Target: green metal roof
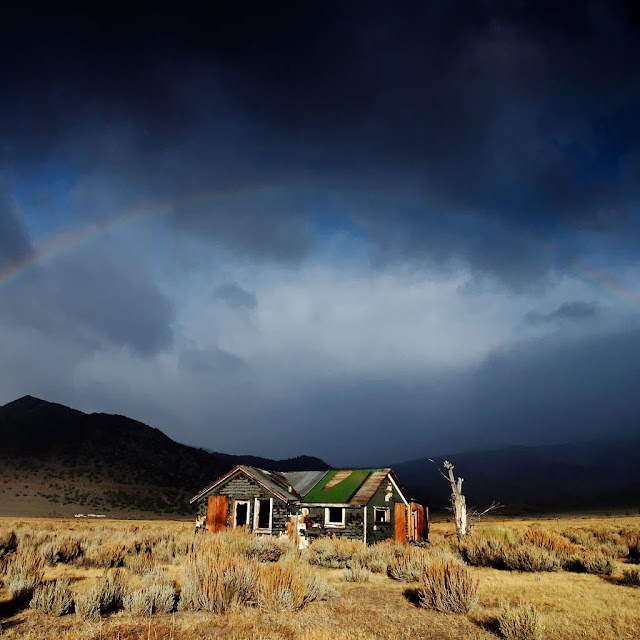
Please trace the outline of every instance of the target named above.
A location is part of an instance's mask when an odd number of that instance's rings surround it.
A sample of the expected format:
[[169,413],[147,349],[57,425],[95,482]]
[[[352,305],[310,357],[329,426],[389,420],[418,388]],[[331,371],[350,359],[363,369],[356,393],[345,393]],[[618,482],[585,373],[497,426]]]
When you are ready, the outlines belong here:
[[334,470],[330,471],[303,497],[303,503],[331,503],[342,504],[347,503],[369,476],[372,473],[380,469],[358,469],[352,470],[348,476],[336,484],[326,489],[324,488],[335,476],[338,470]]

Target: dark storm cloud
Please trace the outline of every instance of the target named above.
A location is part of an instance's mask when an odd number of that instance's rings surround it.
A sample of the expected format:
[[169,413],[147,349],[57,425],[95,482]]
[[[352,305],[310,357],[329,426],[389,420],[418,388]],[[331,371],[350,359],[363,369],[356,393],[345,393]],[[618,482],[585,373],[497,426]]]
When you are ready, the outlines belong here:
[[541,313],[534,311],[528,312],[523,319],[525,323],[534,325],[539,324],[549,324],[568,321],[571,322],[581,321],[593,318],[599,314],[601,310],[599,305],[593,302],[577,301],[562,304],[556,309],[549,313]]
[[[173,226],[262,257],[300,260],[310,246],[309,221],[329,210],[353,218],[386,256],[432,256],[441,261],[460,259],[482,273],[498,274],[513,281],[530,279],[561,265],[568,231],[586,229],[611,236],[635,229],[639,171],[640,43],[634,16],[622,2],[529,2],[457,0],[444,3],[326,2],[189,6],[179,10],[175,4],[109,10],[41,7],[35,14],[17,4],[4,6],[2,23],[9,25],[0,52],[7,61],[2,78],[5,91],[0,132],[12,162],[25,170],[44,155],[65,157],[84,178],[106,186],[116,207],[138,200],[180,198],[196,193],[238,191],[246,195],[195,207],[176,206]],[[279,195],[245,194],[257,186],[279,187]],[[100,210],[104,200],[88,197],[82,211]]]
[[208,348],[204,349],[187,349],[182,352],[179,358],[179,365],[182,370],[195,374],[225,373],[229,374],[247,369],[247,363],[237,356],[219,348]]
[[14,202],[10,196],[8,189],[4,188],[2,175],[0,172],[0,269],[4,266],[13,262],[18,259],[27,257],[31,251],[31,245],[26,228]]
[[217,288],[214,294],[216,298],[222,300],[233,308],[241,308],[254,309],[257,305],[257,300],[255,294],[244,289],[234,282],[229,282],[221,285]]
[[[556,443],[637,435],[640,400],[636,385],[640,377],[640,331],[636,329],[600,336],[592,336],[569,343],[547,338],[498,350],[477,367],[458,373],[373,379],[343,380],[300,393],[288,403],[277,407],[265,403],[260,407],[261,423],[272,437],[285,436],[291,451],[312,451],[336,464],[388,464],[392,461],[520,444]],[[253,443],[261,436],[252,434]]]
[[61,343],[74,343],[76,348],[84,351],[106,347],[127,347],[139,355],[150,356],[171,345],[173,337],[172,333],[173,309],[171,304],[135,260],[127,259],[121,254],[115,259],[100,251],[85,251],[60,259],[50,266],[43,266],[3,289],[0,299],[0,321],[6,328],[13,326],[29,327]]

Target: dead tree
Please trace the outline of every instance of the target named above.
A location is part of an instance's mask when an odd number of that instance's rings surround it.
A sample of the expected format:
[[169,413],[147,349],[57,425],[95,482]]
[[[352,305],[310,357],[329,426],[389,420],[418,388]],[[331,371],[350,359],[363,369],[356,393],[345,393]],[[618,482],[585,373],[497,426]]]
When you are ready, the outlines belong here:
[[487,508],[481,512],[474,508],[467,512],[466,499],[462,492],[462,484],[464,479],[460,477],[456,479],[454,473],[454,465],[448,461],[443,461],[443,467],[447,473],[443,473],[436,462],[430,458],[430,460],[436,467],[441,475],[450,483],[451,489],[451,508],[454,515],[454,519],[457,538],[460,540],[470,533],[474,524],[486,516],[492,511],[496,509],[502,508],[503,505],[495,501]]
[[459,477],[456,481],[454,474],[454,465],[448,461],[443,461],[443,466],[447,474],[442,472],[435,461],[431,460],[438,469],[439,473],[450,483],[452,492],[451,497],[451,503],[458,540],[460,540],[467,535],[468,531],[467,510],[465,497],[462,493],[462,488],[463,478]]

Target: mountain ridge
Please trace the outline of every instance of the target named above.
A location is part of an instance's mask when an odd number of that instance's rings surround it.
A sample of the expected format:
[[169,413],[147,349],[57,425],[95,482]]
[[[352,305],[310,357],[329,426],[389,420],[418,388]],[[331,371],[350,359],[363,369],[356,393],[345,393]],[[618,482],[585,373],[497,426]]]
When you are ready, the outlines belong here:
[[70,513],[87,508],[121,514],[132,513],[185,515],[191,512],[187,500],[204,486],[237,464],[247,464],[280,470],[300,470],[330,468],[326,461],[308,455],[279,460],[256,456],[213,453],[176,442],[160,430],[122,415],[99,413],[87,413],[31,396],[25,396],[0,407],[0,440],[3,444],[0,454],[0,513],[15,512],[27,515],[31,512],[23,503],[38,503],[37,511]]
[[[87,413],[29,395],[0,406],[0,515],[67,515],[88,510],[105,512],[111,515],[186,516],[192,513],[187,501],[203,487],[238,463],[278,470],[314,470],[332,467],[322,459],[307,455],[278,460],[251,455],[236,455],[207,450],[176,442],[159,429],[119,414]],[[570,511],[599,508],[640,508],[640,438],[617,441],[585,441],[559,445],[515,446],[432,457],[440,464],[447,458],[455,464],[456,474],[465,478],[464,490],[468,504],[481,506],[496,500],[507,506],[505,512]],[[437,472],[429,458],[423,457],[387,465],[393,467],[410,497],[434,509],[447,508],[449,496],[449,485]]]

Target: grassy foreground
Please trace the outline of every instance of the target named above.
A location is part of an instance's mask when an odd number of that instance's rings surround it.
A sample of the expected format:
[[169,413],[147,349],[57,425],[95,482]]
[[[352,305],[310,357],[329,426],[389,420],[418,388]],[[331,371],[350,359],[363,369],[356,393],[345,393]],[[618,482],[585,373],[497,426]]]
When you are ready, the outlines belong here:
[[415,549],[386,543],[370,548],[345,540],[322,540],[299,555],[285,540],[261,539],[237,532],[193,537],[191,523],[163,521],[105,521],[0,519],[0,638],[138,639],[161,638],[284,638],[321,639],[416,638],[599,639],[640,638],[640,517],[630,517],[488,522],[477,528],[468,542],[458,546],[448,523],[434,524],[429,549]]

